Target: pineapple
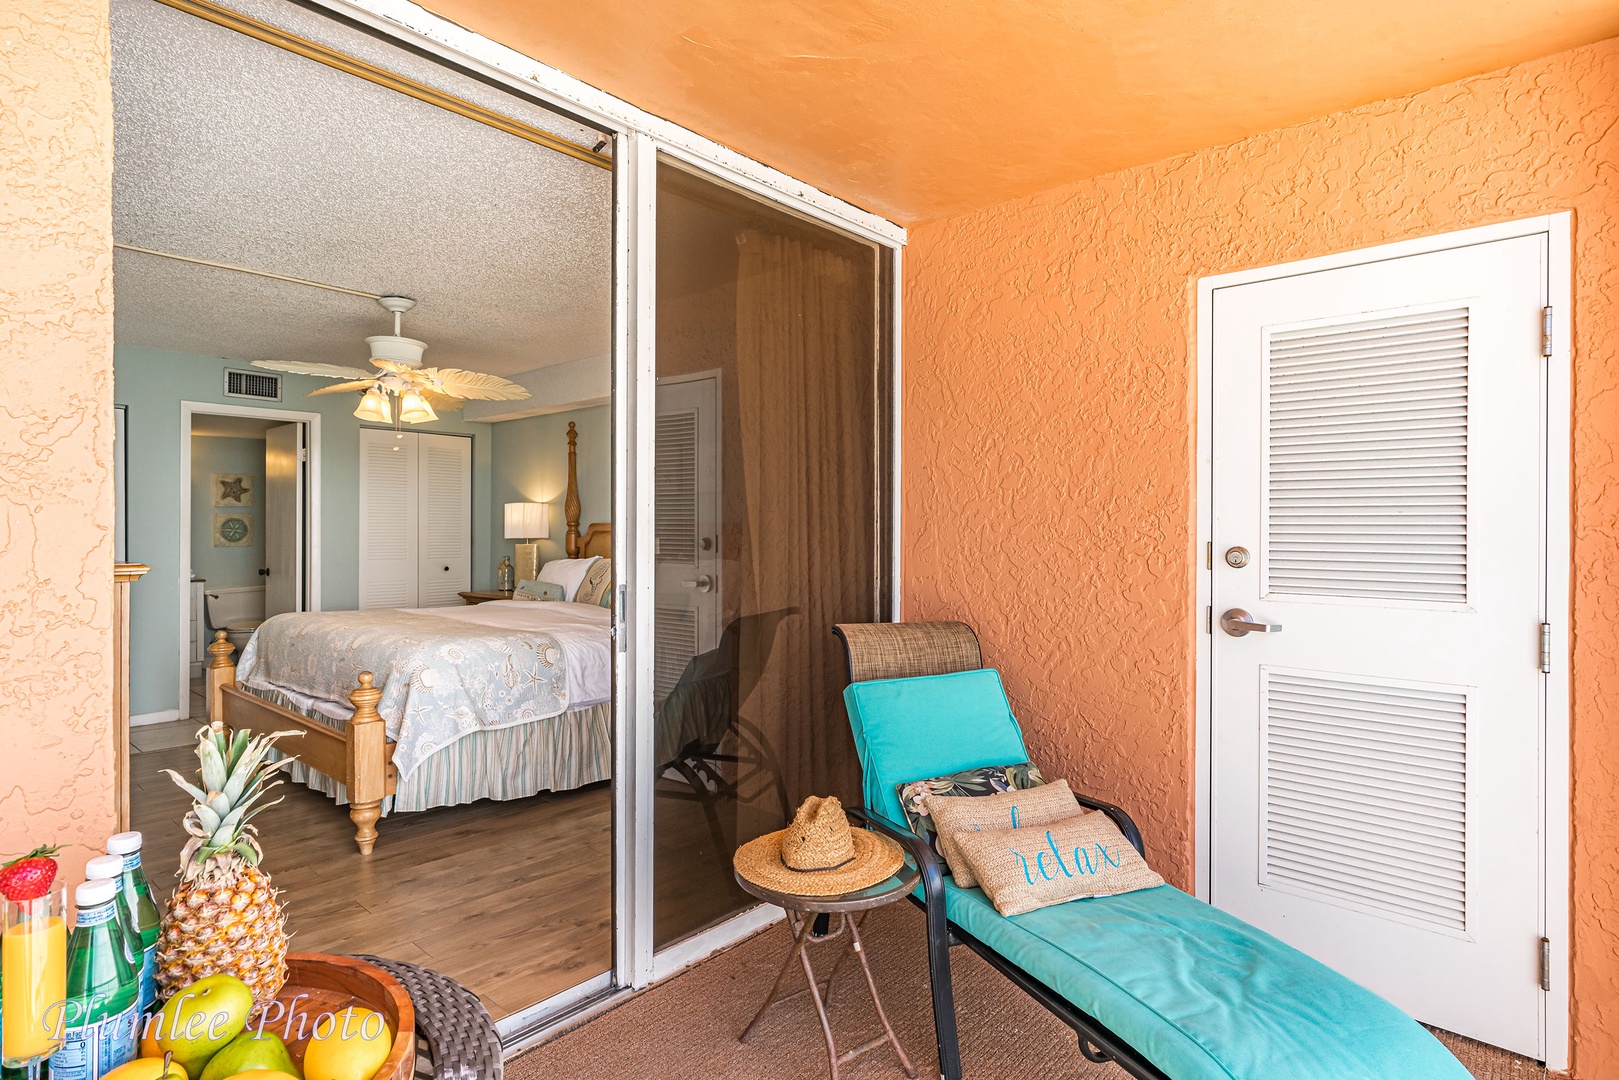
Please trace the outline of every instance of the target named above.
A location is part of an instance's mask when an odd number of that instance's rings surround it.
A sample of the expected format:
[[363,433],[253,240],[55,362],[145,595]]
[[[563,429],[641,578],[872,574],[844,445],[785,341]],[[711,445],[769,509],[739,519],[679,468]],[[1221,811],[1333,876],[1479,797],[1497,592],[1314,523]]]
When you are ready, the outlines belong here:
[[279,732],[255,738],[245,730],[228,737],[222,722],[200,729],[196,753],[200,762],[201,789],[170,769],[169,776],[194,799],[183,825],[191,837],[181,853],[178,884],[164,916],[156,953],[159,990],[166,997],[206,976],[222,972],[236,976],[251,988],[257,1003],[273,1001],[286,979],[287,931],[277,895],[268,875],[259,866],[263,854],[249,820],[274,802],[255,806],[266,792],[283,781],[269,779],[295,759],[266,760],[277,738],[296,732]]

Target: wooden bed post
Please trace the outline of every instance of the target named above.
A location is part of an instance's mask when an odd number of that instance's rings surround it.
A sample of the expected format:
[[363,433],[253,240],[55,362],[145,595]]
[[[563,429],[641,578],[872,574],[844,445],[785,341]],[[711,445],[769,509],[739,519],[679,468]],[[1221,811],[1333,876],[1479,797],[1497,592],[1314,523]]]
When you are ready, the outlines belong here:
[[565,551],[568,558],[578,558],[580,553],[580,535],[578,527],[581,515],[581,506],[577,476],[576,449],[577,434],[575,422],[570,421],[567,430],[568,454],[568,476],[564,508],[567,528],[565,543]]
[[374,687],[372,672],[362,672],[359,676],[359,686],[348,695],[355,708],[346,730],[347,739],[349,815],[356,828],[355,839],[361,853],[366,856],[372,852],[377,835],[375,824],[380,816],[381,799],[385,796],[387,759],[385,725],[376,707],[382,696],[381,689]]
[[213,658],[206,671],[207,713],[209,722],[224,721],[224,716],[222,688],[236,684],[236,667],[230,658],[235,649],[227,640],[227,630],[216,630],[215,640],[207,647],[207,651]]

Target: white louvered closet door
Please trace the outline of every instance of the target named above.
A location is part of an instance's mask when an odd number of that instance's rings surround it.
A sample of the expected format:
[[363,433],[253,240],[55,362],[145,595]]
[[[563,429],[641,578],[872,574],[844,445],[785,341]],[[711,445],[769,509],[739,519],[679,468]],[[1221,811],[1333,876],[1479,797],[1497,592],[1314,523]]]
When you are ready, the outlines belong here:
[[658,700],[669,694],[693,656],[715,648],[719,640],[724,585],[720,553],[719,388],[717,376],[660,380],[657,387],[654,509],[656,538],[654,694]]
[[471,438],[418,432],[417,481],[419,563],[417,607],[460,606],[463,602],[458,594],[471,588]]
[[360,609],[417,607],[418,575],[417,441],[411,433],[397,439],[391,430],[364,428],[360,430],[359,605]]
[[[1542,237],[1509,240],[1218,289],[1213,310],[1212,901],[1380,993],[1425,1022],[1542,1058],[1539,962],[1542,893],[1539,626],[1543,617],[1543,389],[1539,320],[1548,280]],[[1221,614],[1238,608],[1281,631],[1231,636],[1220,627]],[[1251,553],[1246,565],[1230,566],[1226,553],[1239,546]]]

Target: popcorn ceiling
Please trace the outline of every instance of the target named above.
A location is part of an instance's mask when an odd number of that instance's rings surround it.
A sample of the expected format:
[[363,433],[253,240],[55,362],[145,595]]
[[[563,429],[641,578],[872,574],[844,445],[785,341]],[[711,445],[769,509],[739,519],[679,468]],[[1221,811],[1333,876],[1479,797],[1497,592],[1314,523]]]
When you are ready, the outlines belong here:
[[[426,362],[509,375],[610,350],[612,177],[607,171],[149,0],[115,0],[112,6],[115,128],[113,222],[116,241],[417,300],[403,333],[429,342]],[[245,360],[275,358],[363,364],[365,335],[391,332],[391,319],[372,300],[120,250],[115,257],[117,341]],[[260,0],[237,9],[576,141],[593,146],[600,136],[574,122],[331,20],[284,4]]]

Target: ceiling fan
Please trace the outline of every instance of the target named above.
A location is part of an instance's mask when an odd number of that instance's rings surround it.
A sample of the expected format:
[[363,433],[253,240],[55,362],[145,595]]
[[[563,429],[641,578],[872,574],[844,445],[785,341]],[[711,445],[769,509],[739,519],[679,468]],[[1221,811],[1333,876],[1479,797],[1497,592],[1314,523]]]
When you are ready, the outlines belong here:
[[469,400],[521,400],[530,396],[528,390],[504,378],[460,369],[421,367],[426,342],[401,336],[401,315],[415,306],[415,300],[397,296],[382,296],[377,302],[394,316],[394,333],[365,338],[376,373],[362,368],[316,362],[254,360],[252,365],[274,371],[346,380],[311,392],[308,396],[363,391],[355,417],[382,423],[420,423],[435,420],[438,412],[456,412]]

